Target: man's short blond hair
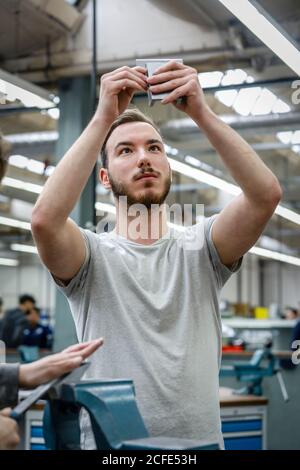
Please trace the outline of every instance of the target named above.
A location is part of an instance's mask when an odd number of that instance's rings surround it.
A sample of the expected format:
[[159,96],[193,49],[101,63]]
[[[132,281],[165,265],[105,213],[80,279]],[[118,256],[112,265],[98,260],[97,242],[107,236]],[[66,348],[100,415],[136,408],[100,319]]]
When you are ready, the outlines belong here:
[[106,148],[107,141],[114,130],[118,127],[123,124],[137,122],[144,122],[150,124],[159,134],[162,137],[159,129],[150,117],[147,116],[137,109],[128,109],[120,115],[115,120],[111,126],[101,149],[101,159],[102,167],[108,169],[108,156]]

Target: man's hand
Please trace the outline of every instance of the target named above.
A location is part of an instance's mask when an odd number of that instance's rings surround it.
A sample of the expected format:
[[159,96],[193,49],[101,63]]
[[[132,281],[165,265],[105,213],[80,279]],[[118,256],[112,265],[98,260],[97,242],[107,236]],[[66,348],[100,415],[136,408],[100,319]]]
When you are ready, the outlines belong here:
[[10,418],[11,408],[6,408],[0,411],[0,450],[11,450],[15,448],[20,442],[20,438],[18,432],[18,426],[15,420]]
[[[171,92],[168,96],[161,101],[162,104],[172,103],[176,108],[188,114],[194,120],[198,118],[203,110],[207,108],[207,106],[202,88],[199,82],[197,70],[191,67],[172,61],[171,61],[164,65],[158,68],[153,75],[147,79],[151,92],[158,93]],[[183,99],[181,103],[175,102],[181,98]]]
[[103,338],[96,340],[71,346],[61,352],[44,358],[29,364],[20,365],[19,376],[19,383],[21,387],[28,388],[32,388],[56,378],[69,372],[80,365],[83,361],[97,350],[103,343]]
[[132,67],[124,66],[102,76],[101,78],[100,95],[98,107],[96,114],[105,121],[111,123],[121,114],[125,111],[130,103],[133,96],[136,91],[147,91],[146,73],[146,69],[142,67]]

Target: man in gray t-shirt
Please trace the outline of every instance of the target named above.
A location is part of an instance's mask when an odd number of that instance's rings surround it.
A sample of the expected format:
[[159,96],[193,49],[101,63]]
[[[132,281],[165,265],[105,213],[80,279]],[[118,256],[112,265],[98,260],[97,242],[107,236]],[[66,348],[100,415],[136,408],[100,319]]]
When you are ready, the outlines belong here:
[[[79,341],[85,341],[98,336],[105,336],[105,347],[94,355],[88,377],[133,378],[135,385],[137,402],[150,434],[156,436],[184,437],[222,445],[220,423],[218,374],[221,355],[221,322],[218,310],[219,291],[232,272],[221,263],[211,238],[212,217],[192,227],[200,239],[201,248],[196,251],[187,249],[172,229],[162,238],[148,246],[133,242],[112,232],[97,235],[87,230],[83,231],[87,248],[86,258],[80,270],[67,287],[59,287],[68,298],[75,322]],[[91,436],[88,431],[85,435],[84,448],[92,447]]]
[[[221,324],[218,308],[220,290],[232,272],[238,269],[242,257],[258,239],[281,198],[281,190],[277,179],[242,138],[214,114],[206,103],[195,69],[170,61],[151,78],[147,78],[145,69],[141,67],[124,67],[102,76],[99,104],[95,115],[83,133],[63,158],[43,189],[33,212],[32,227],[39,254],[69,301],[76,326],[79,342],[101,336],[105,337],[105,346],[94,356],[89,373],[91,377],[132,378],[135,384],[138,405],[150,434],[193,438],[209,443],[221,442],[218,378],[221,354]],[[160,131],[151,120],[136,110],[125,111],[135,91],[146,91],[149,85],[153,93],[171,92],[162,104],[171,103],[192,118],[205,134],[242,190],[218,215],[203,219],[190,229],[180,232],[168,228],[166,199],[171,185],[171,169]],[[91,173],[100,149],[102,160],[100,179],[105,188],[112,190],[116,207],[116,226],[113,232],[97,234],[81,229],[68,217],[75,205]],[[83,425],[84,435],[83,448],[94,447],[86,416]]]

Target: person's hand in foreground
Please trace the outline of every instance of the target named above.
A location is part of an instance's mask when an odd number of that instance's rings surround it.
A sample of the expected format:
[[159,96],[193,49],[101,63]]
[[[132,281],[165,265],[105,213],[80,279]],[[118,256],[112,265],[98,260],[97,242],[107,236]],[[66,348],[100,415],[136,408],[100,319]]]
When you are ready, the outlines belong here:
[[20,365],[19,374],[19,386],[25,388],[33,388],[39,385],[47,382],[65,374],[71,371],[77,367],[87,358],[97,350],[103,343],[103,338],[100,339],[73,345],[59,353],[51,355],[29,364],[24,364]]
[[11,412],[11,408],[6,408],[0,411],[0,450],[11,450],[15,448],[20,442],[20,438],[18,432],[18,426],[15,420],[9,417]]

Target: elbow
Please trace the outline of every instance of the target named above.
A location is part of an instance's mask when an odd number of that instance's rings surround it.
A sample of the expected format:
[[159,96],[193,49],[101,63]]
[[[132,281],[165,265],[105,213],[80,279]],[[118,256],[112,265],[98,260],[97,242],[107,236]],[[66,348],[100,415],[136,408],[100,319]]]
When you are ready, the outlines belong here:
[[32,233],[35,238],[46,231],[49,231],[49,222],[44,214],[43,214],[38,210],[34,208],[31,218],[31,229]]
[[277,178],[276,177],[272,187],[272,188],[270,191],[271,203],[274,207],[274,210],[280,202],[283,196],[283,191],[279,182]]
[[271,184],[265,188],[265,196],[264,201],[263,203],[267,212],[272,214],[273,213],[280,202],[282,198],[283,194],[283,192],[279,182],[276,177],[275,177]]

